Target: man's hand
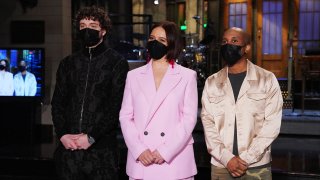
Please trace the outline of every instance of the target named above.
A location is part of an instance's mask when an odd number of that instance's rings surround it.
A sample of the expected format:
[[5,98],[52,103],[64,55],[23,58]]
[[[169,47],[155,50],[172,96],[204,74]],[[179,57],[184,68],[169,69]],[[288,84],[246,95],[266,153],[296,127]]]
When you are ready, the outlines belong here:
[[63,135],[60,139],[60,140],[65,148],[65,149],[69,149],[73,151],[74,150],[78,149],[76,144],[75,141],[82,135],[80,134],[67,134]]
[[157,150],[156,150],[152,152],[152,154],[155,160],[154,161],[155,164],[159,164],[159,165],[164,163],[165,161],[161,155]]
[[91,145],[88,140],[88,138],[87,134],[81,134],[78,139],[75,140],[75,143],[78,149],[84,149],[84,150],[88,149]]
[[140,157],[139,155],[138,159],[144,166],[149,166],[149,165],[154,163],[154,158],[152,152],[148,149],[146,150],[140,154]]
[[240,158],[237,156],[234,157],[228,162],[227,167],[228,171],[230,172],[233,177],[238,177],[244,175],[248,167],[248,164]]

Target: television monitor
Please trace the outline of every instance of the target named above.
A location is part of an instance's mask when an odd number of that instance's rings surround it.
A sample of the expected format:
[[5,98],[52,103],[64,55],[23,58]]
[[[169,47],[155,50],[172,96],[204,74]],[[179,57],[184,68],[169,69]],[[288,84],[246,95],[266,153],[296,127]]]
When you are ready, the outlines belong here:
[[[0,96],[12,96],[19,97],[23,96],[34,97],[43,97],[44,95],[44,53],[44,48],[0,48],[0,60],[6,59],[7,63],[6,71],[11,73],[6,73],[8,74],[12,73],[14,90],[12,94],[11,93],[7,94],[4,93]],[[21,73],[21,70],[19,70],[19,64],[20,66],[22,60],[26,65],[26,69],[28,73]],[[4,86],[6,84],[2,82],[8,82],[0,77],[0,81],[0,86]]]

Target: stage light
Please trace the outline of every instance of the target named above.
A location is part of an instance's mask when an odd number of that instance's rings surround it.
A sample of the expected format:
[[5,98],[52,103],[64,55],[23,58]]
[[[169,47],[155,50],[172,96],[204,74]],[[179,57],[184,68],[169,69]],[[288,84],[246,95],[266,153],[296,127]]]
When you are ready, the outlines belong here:
[[154,0],[154,4],[157,5],[159,4],[159,0]]
[[187,30],[187,26],[185,25],[181,25],[180,28],[180,30],[184,31]]

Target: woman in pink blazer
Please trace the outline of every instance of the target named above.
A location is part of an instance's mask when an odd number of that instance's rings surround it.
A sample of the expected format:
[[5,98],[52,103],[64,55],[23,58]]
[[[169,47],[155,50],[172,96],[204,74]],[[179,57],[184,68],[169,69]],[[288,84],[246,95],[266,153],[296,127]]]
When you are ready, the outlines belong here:
[[192,132],[197,121],[198,97],[197,93],[196,72],[174,63],[180,52],[179,35],[179,30],[176,24],[172,22],[165,21],[153,26],[152,31],[147,44],[148,53],[151,59],[146,65],[128,72],[120,116],[120,123],[125,142],[128,148],[127,164],[126,171],[130,179],[157,180],[165,180],[192,179],[197,172],[194,156]]

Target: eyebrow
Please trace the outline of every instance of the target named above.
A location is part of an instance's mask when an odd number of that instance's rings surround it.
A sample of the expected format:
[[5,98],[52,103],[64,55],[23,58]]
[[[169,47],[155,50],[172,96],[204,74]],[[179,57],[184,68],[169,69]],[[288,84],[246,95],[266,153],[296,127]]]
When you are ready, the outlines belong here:
[[[96,22],[92,23],[89,23],[89,25],[99,25],[99,23],[94,23]],[[80,23],[80,25],[86,25],[86,23]]]
[[[165,37],[160,36],[160,37],[157,38],[164,39],[168,39]],[[154,35],[150,35],[150,37],[156,37]]]

